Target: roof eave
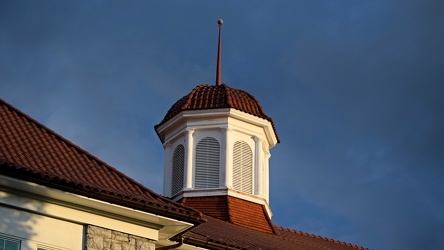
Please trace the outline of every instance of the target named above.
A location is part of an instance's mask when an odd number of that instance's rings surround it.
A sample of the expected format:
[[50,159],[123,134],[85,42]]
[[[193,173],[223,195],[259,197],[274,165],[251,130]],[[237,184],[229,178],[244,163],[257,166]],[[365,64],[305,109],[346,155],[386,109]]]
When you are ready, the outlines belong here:
[[165,137],[165,135],[170,129],[176,125],[181,123],[183,120],[191,118],[211,118],[224,116],[246,121],[247,122],[263,128],[270,148],[274,147],[278,143],[280,142],[273,123],[268,120],[239,110],[234,108],[221,108],[217,109],[209,109],[189,110],[185,110],[180,112],[173,117],[163,123],[159,124],[154,127],[157,134],[161,142],[164,143],[168,140]]
[[[183,221],[197,225],[205,222],[200,212],[191,208],[188,209],[195,211],[195,214],[180,212],[180,209],[172,209],[167,206],[161,206],[158,204],[149,204],[151,203],[133,197],[118,195],[91,187],[86,187],[78,183],[71,182],[67,180],[50,178],[43,173],[33,172],[25,168],[20,168],[13,164],[4,161],[0,159],[0,174],[14,178],[34,183],[48,187],[99,200],[126,207],[138,210],[155,214],[161,216],[167,216],[177,220]],[[175,203],[173,200],[168,202]],[[184,208],[186,211],[188,208]]]

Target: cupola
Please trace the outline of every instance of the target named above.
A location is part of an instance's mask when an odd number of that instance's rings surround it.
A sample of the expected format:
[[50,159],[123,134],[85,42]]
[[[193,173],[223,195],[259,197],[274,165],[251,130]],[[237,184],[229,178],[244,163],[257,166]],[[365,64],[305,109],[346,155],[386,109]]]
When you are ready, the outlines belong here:
[[[165,154],[163,195],[174,200],[192,204],[196,208],[216,217],[230,221],[235,219],[230,214],[230,210],[244,207],[242,202],[246,202],[252,207],[257,207],[268,219],[272,216],[269,204],[269,167],[270,149],[276,145],[279,141],[273,121],[264,111],[262,107],[255,97],[248,92],[220,83],[220,28],[219,31],[218,62],[215,85],[202,84],[197,86],[189,93],[172,105],[161,122],[154,127],[164,147]],[[269,230],[273,231],[272,225]]]

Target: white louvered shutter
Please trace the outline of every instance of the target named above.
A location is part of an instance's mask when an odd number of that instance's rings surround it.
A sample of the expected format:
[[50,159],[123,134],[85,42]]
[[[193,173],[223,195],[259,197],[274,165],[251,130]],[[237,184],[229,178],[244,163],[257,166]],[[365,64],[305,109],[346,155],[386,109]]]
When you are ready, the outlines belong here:
[[220,157],[220,146],[217,140],[211,137],[205,137],[197,144],[196,151],[195,176],[195,189],[215,188],[219,187],[219,179]]
[[233,152],[233,186],[235,190],[247,193],[252,194],[253,188],[252,182],[253,168],[253,158],[252,151],[249,145],[245,142],[241,141],[237,141],[234,145]]
[[184,179],[184,166],[185,150],[183,145],[178,145],[174,151],[172,162],[172,180],[171,195],[174,195],[179,192],[183,189]]

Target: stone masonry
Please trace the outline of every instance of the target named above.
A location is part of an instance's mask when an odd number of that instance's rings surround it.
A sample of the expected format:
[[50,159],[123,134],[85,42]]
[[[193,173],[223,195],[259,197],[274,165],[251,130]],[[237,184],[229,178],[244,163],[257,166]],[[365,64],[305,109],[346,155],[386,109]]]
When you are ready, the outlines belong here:
[[91,225],[86,225],[86,239],[85,250],[155,250],[155,241],[153,240],[131,235],[124,233],[103,228]]

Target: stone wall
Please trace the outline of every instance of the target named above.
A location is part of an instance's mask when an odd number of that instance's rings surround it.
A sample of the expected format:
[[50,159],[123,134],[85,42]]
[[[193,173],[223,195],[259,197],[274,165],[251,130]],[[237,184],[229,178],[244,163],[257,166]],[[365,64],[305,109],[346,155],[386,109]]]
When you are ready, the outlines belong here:
[[148,239],[119,232],[103,228],[98,227],[91,225],[86,225],[86,238],[85,250],[155,250],[155,241]]

